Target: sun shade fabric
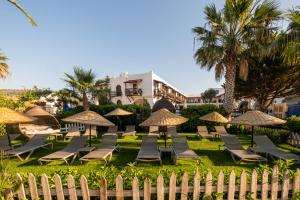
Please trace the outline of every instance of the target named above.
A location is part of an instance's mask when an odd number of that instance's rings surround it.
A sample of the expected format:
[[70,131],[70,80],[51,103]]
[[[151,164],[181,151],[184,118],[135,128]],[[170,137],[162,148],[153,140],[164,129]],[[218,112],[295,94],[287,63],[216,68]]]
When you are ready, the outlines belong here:
[[9,124],[27,123],[33,122],[35,119],[35,118],[27,116],[26,116],[23,114],[16,111],[12,110],[8,108],[0,107],[0,123]]
[[229,120],[217,112],[212,112],[210,113],[205,115],[199,118],[201,120],[215,122],[224,123],[228,123],[229,121]]
[[134,113],[126,111],[120,108],[116,108],[116,109],[104,115],[105,116],[120,116],[131,115]]
[[256,126],[275,125],[283,124],[287,122],[286,121],[275,117],[267,114],[260,111],[249,111],[244,114],[236,118],[232,119],[233,120],[229,123],[236,124],[240,124]]
[[114,124],[108,120],[97,113],[92,111],[85,111],[80,113],[79,113],[63,119],[64,122],[74,123],[78,123],[82,124],[100,126],[114,126]]
[[180,116],[177,115],[173,113],[166,109],[162,109],[160,110],[155,112],[146,120],[142,123],[141,122],[140,126],[174,126],[179,125],[188,121],[188,119],[184,117]]

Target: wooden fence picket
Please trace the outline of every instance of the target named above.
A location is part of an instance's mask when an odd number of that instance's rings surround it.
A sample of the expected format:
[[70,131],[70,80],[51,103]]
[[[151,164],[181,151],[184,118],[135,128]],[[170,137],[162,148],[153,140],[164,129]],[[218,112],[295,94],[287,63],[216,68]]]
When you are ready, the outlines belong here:
[[288,200],[289,188],[289,180],[290,182],[289,177],[289,171],[287,170],[284,174],[282,186],[282,190],[281,195],[282,193],[281,199],[284,200]]
[[171,175],[169,183],[169,200],[175,200],[176,198],[176,176],[174,172],[171,174]]
[[193,188],[194,186],[193,195],[193,200],[199,200],[200,196],[200,175],[198,171],[198,169],[196,173],[194,176],[194,181]]
[[209,171],[206,176],[205,192],[205,196],[210,197],[211,197],[212,193],[212,175],[211,171]]
[[261,193],[261,200],[267,200],[268,198],[268,188],[269,184],[268,183],[268,178],[269,174],[266,169],[265,171],[264,169],[262,176],[262,180]]
[[21,175],[17,173],[16,176],[18,182],[20,182],[19,189],[18,187],[17,193],[18,199],[22,200],[26,199],[26,197],[23,181]]
[[293,197],[294,199],[299,192],[300,194],[300,169],[297,169],[296,172],[294,179],[293,186]]
[[234,171],[231,171],[229,178],[228,189],[228,198],[226,199],[231,200],[235,199],[234,198],[235,192],[235,186],[236,176]]
[[164,200],[164,180],[162,175],[159,175],[157,179],[157,187],[156,185],[157,191],[157,200]]
[[224,185],[224,174],[222,170],[221,170],[218,175],[217,186],[217,194],[221,194],[217,197],[218,200],[222,200],[223,199]]
[[144,181],[144,200],[151,200],[151,184],[150,179],[146,178]]
[[28,182],[29,186],[30,196],[32,200],[36,200],[39,199],[39,194],[38,196],[36,181],[35,177],[31,172],[28,177]]
[[43,174],[41,178],[41,183],[43,195],[43,199],[46,200],[52,200],[52,198],[50,190],[48,178],[46,174]]
[[247,187],[246,189],[247,185],[247,173],[243,170],[241,174],[240,181],[240,189],[239,196],[239,200],[246,200],[246,191]]
[[119,174],[116,179],[116,200],[124,200],[124,196],[123,185],[123,179]]
[[101,178],[100,181],[100,200],[107,200],[107,182],[105,178]]
[[86,177],[83,175],[80,177],[80,183],[82,196],[83,200],[90,200],[90,196],[88,184]]
[[72,175],[68,175],[67,180],[68,191],[69,195],[69,199],[72,200],[77,200],[77,194],[76,190],[75,181]]
[[136,200],[140,200],[139,185],[139,181],[137,177],[134,177],[133,181],[132,182],[132,188],[133,198],[131,199]]
[[251,176],[251,184],[250,188],[251,186],[250,190],[251,194],[251,198],[255,200],[257,199],[257,173],[255,169],[254,169]]
[[57,198],[57,200],[64,200],[64,195],[62,183],[60,176],[56,174],[54,177],[55,187],[56,194]]
[[277,200],[278,196],[278,180],[279,182],[278,178],[279,180],[278,167],[276,166],[274,166],[272,174],[271,185],[271,200]]
[[188,198],[188,181],[189,177],[188,179],[188,174],[189,173],[185,172],[182,177],[181,184],[181,200],[187,200]]

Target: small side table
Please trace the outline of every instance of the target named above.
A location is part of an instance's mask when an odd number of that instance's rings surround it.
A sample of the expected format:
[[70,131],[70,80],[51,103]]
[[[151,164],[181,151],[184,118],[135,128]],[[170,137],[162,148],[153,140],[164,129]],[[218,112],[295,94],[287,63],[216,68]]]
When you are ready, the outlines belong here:
[[170,155],[170,159],[172,157],[173,149],[170,147],[159,147],[159,149],[161,156],[165,155],[169,157]]
[[94,150],[95,148],[96,147],[92,147],[86,146],[88,147],[85,147],[78,149],[77,153],[78,151],[78,157],[82,157],[79,155],[82,153],[86,154]]

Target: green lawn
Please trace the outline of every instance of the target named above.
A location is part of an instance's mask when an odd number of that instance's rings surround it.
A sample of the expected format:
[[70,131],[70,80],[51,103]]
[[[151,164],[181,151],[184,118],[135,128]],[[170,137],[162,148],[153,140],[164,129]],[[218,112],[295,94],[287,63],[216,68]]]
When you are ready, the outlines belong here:
[[[79,175],[80,174],[85,174],[90,178],[101,176],[109,176],[113,179],[118,173],[130,179],[134,176],[138,176],[142,178],[149,177],[154,179],[159,172],[167,176],[173,171],[179,175],[186,171],[192,174],[198,169],[203,174],[210,170],[211,170],[215,176],[219,170],[223,170],[227,175],[231,170],[235,170],[238,174],[243,170],[249,171],[258,166],[257,164],[247,163],[235,164],[232,160],[228,152],[225,152],[219,149],[219,145],[223,144],[222,140],[212,141],[204,139],[200,140],[195,134],[189,133],[183,133],[188,139],[189,145],[200,157],[201,162],[199,164],[192,160],[179,161],[175,166],[168,157],[163,157],[163,165],[160,166],[158,163],[142,163],[137,165],[137,167],[133,166],[136,157],[140,146],[142,133],[138,133],[136,137],[130,136],[122,139],[118,139],[118,143],[120,146],[120,152],[115,152],[111,162],[107,165],[101,161],[93,161],[86,164],[82,164],[77,160],[72,166],[68,166],[59,161],[42,166],[38,163],[37,159],[54,151],[61,149],[66,145],[67,141],[60,141],[54,142],[54,150],[39,150],[33,154],[29,160],[21,161],[16,158],[14,158],[4,161],[9,164],[9,170],[13,173],[20,173],[25,177],[29,172],[39,176],[44,173],[51,175],[56,173],[61,174],[66,174],[70,173]],[[240,136],[241,143],[246,147],[248,146],[250,141],[248,136]],[[291,150],[300,153],[300,150],[296,148],[292,148],[288,145],[281,145],[282,149]],[[93,146],[97,146],[100,145],[100,140],[94,138],[93,142]],[[163,140],[159,140],[160,145],[163,146]],[[168,142],[170,145],[171,141],[169,138]]]

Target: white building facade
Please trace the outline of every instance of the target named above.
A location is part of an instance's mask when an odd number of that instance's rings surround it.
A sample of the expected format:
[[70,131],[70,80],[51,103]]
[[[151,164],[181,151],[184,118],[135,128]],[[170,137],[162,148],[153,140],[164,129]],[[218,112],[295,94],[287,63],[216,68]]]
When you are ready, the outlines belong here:
[[109,86],[111,90],[111,101],[116,104],[121,104],[125,105],[128,104],[141,104],[142,102],[147,101],[151,107],[155,104],[155,102],[163,97],[167,98],[175,105],[182,105],[185,103],[186,97],[183,93],[161,78],[152,71],[146,73],[140,74],[133,74],[123,73],[117,77],[111,77]]

